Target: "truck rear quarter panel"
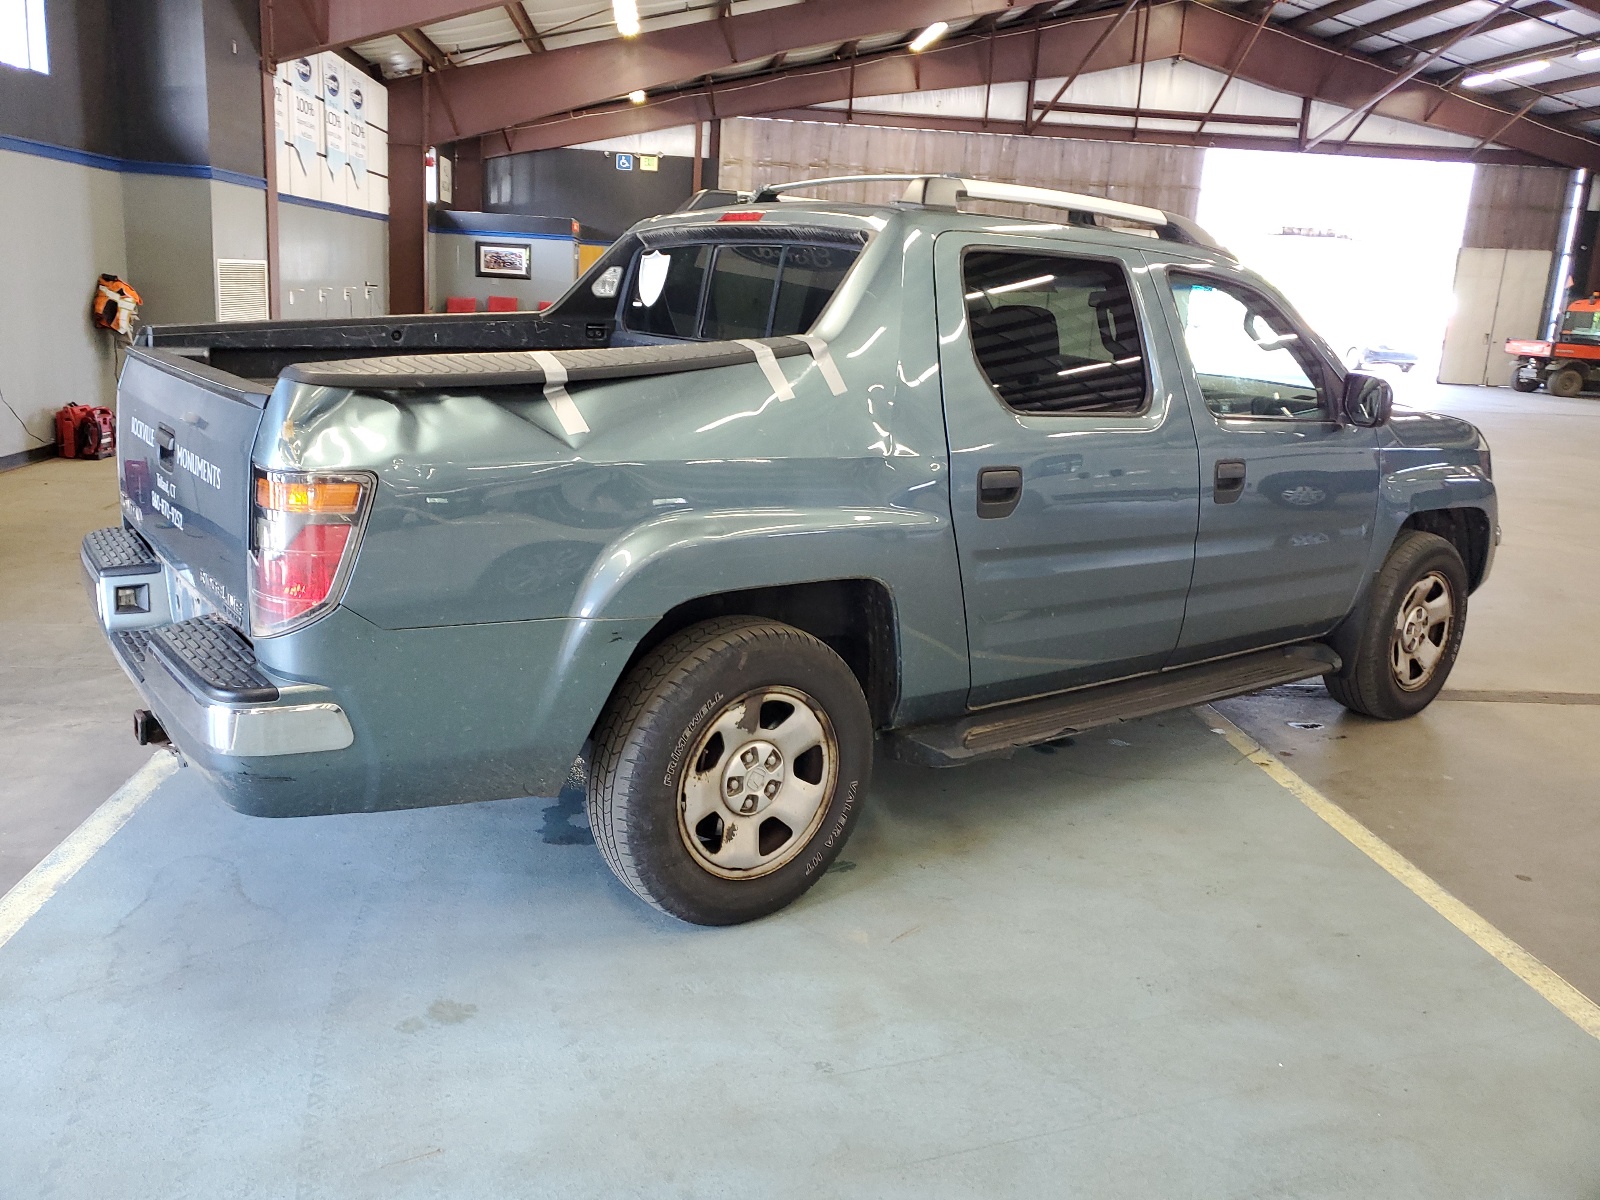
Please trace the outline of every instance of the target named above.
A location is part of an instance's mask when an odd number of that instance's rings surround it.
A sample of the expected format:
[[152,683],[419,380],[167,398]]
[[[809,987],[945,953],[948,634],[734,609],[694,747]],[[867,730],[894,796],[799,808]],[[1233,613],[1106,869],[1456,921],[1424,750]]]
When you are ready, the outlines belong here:
[[379,487],[341,610],[301,631],[256,642],[259,658],[273,673],[337,686],[361,745],[382,747],[374,761],[339,768],[328,755],[312,769],[342,772],[338,790],[360,792],[360,807],[391,807],[529,793],[558,786],[633,651],[663,614],[688,601],[725,592],[834,579],[877,579],[892,596],[901,657],[898,693],[902,712],[924,717],[930,698],[963,697],[968,685],[967,649],[947,483],[947,454],[937,366],[931,256],[901,254],[903,235],[876,238],[818,326],[846,388],[836,396],[810,355],[777,360],[794,395],[783,399],[756,364],[568,387],[590,430],[569,435],[553,420],[540,388],[369,393],[281,382],[269,405],[255,459],[262,468],[373,471]]

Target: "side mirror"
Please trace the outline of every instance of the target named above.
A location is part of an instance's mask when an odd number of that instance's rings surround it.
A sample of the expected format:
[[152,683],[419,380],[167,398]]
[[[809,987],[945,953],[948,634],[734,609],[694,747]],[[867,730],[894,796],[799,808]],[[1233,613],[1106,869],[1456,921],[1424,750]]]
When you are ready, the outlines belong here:
[[1359,372],[1350,372],[1345,379],[1340,408],[1340,415],[1343,421],[1356,426],[1375,427],[1385,425],[1391,418],[1393,403],[1393,392],[1389,382],[1376,376]]

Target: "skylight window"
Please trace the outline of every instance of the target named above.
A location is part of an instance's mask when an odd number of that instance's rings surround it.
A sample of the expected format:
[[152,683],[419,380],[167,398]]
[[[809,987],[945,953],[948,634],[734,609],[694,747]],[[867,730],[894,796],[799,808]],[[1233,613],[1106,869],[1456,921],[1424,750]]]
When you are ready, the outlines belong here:
[[45,0],[0,0],[0,63],[48,75],[49,69],[45,16]]

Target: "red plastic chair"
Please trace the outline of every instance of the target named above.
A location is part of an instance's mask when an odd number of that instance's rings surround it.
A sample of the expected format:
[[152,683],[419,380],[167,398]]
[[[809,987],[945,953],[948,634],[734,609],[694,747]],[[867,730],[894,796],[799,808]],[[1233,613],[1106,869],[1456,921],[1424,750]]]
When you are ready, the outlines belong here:
[[514,312],[518,310],[518,299],[513,296],[502,296],[490,295],[487,299],[487,312]]
[[449,296],[446,301],[446,313],[474,313],[478,311],[477,302],[474,297]]

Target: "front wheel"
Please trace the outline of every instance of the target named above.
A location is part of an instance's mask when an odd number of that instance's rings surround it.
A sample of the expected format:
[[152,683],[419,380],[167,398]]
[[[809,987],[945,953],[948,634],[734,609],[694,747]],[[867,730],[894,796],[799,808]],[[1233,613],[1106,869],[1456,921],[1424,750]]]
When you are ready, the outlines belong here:
[[1520,392],[1529,393],[1539,390],[1540,382],[1538,378],[1526,378],[1519,376],[1514,376],[1512,382],[1514,389]]
[[1384,720],[1393,720],[1411,716],[1425,708],[1440,692],[1458,654],[1466,618],[1468,582],[1465,567],[1454,546],[1437,535],[1409,529],[1398,537],[1362,609],[1350,618],[1355,625],[1338,641],[1344,661],[1340,671],[1324,678],[1331,696],[1353,712]]
[[732,616],[684,629],[645,656],[619,687],[595,730],[588,791],[589,821],[606,862],[625,885],[657,909],[694,924],[725,925],[748,921],[780,909],[802,895],[826,870],[853,829],[869,781],[873,746],[872,724],[863,692],[847,664],[823,642],[793,627],[755,618]]

